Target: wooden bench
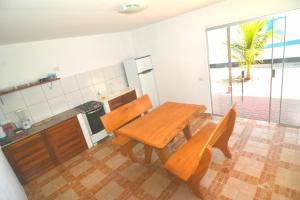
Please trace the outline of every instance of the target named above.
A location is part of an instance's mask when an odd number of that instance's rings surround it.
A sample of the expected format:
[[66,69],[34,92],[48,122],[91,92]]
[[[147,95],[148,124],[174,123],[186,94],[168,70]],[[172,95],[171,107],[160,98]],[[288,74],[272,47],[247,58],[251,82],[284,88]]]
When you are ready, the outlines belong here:
[[114,137],[112,140],[112,142],[121,146],[121,150],[123,154],[127,154],[131,159],[132,161],[136,161],[136,158],[132,150],[133,142],[130,138],[126,137],[127,136],[118,135],[118,129],[122,127],[137,118],[147,113],[150,108],[152,108],[152,104],[147,94],[143,96],[112,111],[101,117],[101,120],[107,132],[114,133]]
[[180,148],[169,158],[165,164],[166,169],[187,183],[190,188],[198,197],[203,198],[203,197],[199,190],[200,181],[203,177],[208,169],[209,165],[212,155],[212,148],[215,147],[221,150],[226,157],[231,158],[231,154],[228,145],[228,141],[232,133],[234,127],[236,116],[236,111],[235,106],[232,106],[226,114],[219,124],[212,123],[208,123],[198,132],[186,143]]

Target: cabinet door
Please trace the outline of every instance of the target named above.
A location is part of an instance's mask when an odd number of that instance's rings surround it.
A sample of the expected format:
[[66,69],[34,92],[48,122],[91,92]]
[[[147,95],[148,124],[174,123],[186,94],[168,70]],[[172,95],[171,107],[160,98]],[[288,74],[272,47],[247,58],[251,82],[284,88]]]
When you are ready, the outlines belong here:
[[28,182],[34,178],[40,175],[44,172],[47,171],[55,166],[55,158],[50,153],[48,144],[47,144],[43,134],[39,133],[32,136],[21,141],[15,143],[4,148],[4,152],[21,183],[24,184]]
[[65,121],[59,124],[47,129],[46,134],[47,137],[51,147],[53,148],[56,157],[59,163],[61,163],[75,156],[79,153],[83,151],[87,148],[85,140],[79,124],[77,118],[72,118],[70,119]]
[[116,109],[121,106],[137,99],[136,91],[134,90],[132,91],[131,91],[120,96],[110,100],[108,103],[111,111]]
[[123,96],[123,100],[124,104],[126,104],[137,99],[136,91],[134,90],[132,91],[131,91],[127,93]]

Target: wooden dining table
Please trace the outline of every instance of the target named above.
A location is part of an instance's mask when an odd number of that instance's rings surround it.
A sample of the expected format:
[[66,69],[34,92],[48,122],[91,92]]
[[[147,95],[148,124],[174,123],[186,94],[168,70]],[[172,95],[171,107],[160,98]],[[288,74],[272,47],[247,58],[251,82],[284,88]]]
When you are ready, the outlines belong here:
[[186,139],[190,139],[192,135],[191,131],[190,122],[197,114],[204,112],[207,108],[203,105],[188,104],[171,102],[166,102],[153,110],[147,114],[133,121],[128,124],[117,130],[117,134],[123,135],[141,143],[145,144],[145,162],[150,164],[153,148],[155,150],[160,160],[165,163],[168,158],[166,150],[167,145],[179,134],[183,131]]

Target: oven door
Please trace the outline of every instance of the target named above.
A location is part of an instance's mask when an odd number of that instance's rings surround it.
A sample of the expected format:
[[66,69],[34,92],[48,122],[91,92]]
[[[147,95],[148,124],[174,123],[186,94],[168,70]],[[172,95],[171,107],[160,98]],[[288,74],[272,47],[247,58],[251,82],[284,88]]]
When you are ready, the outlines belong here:
[[94,134],[95,134],[105,129],[100,119],[101,116],[105,115],[105,111],[103,107],[101,107],[94,110],[90,111],[86,113],[87,118],[93,135]]

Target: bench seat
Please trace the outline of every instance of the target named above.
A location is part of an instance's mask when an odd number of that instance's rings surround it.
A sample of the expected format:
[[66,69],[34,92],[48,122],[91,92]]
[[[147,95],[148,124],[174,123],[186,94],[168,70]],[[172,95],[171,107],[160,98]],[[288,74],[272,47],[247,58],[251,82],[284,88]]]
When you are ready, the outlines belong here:
[[211,134],[216,127],[218,125],[214,123],[208,123],[198,132],[186,143],[176,152],[171,156],[165,164],[165,167],[172,173],[181,179],[185,181],[187,181],[198,167],[199,161],[204,152],[205,149],[209,142],[209,138],[211,137]]

